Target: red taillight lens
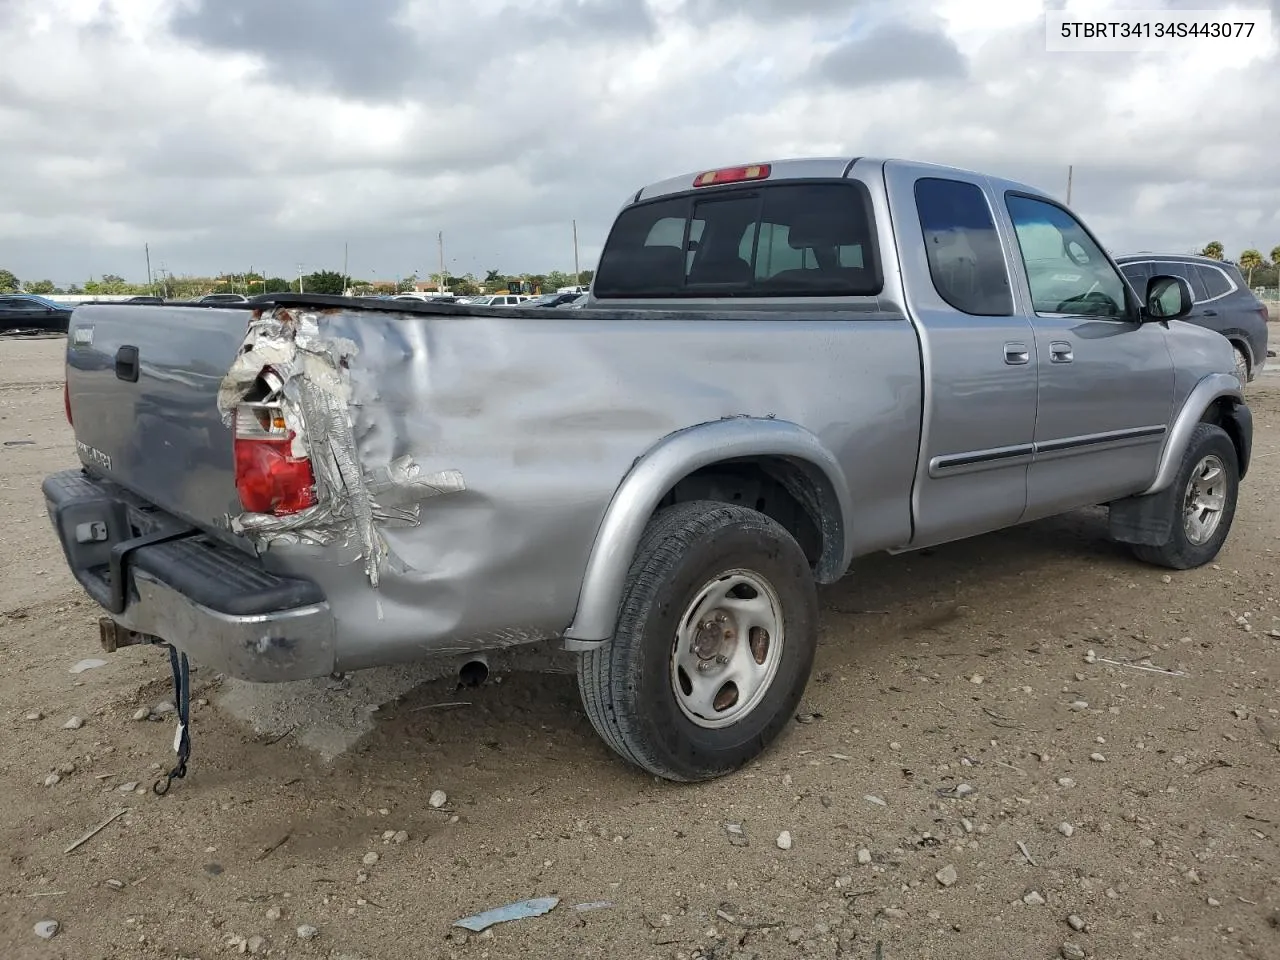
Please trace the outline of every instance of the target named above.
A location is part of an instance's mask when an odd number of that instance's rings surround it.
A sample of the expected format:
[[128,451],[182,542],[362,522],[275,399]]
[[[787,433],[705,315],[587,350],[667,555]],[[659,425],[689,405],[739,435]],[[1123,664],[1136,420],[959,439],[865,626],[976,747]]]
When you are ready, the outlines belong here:
[[68,424],[73,426],[73,422],[70,404],[69,387],[69,382],[64,379],[64,408],[65,414]]
[[[295,455],[294,446],[296,435],[288,426],[283,411],[277,401],[243,402],[236,411],[234,449],[237,491],[244,509],[252,513],[282,515],[297,513],[317,504],[314,473],[309,457]],[[280,381],[272,370],[264,372],[264,383],[270,395],[278,396]]]
[[235,439],[236,487],[244,510],[253,513],[279,515],[297,513],[316,504],[314,473],[309,458],[295,458],[290,451],[294,435],[290,432],[280,439]]

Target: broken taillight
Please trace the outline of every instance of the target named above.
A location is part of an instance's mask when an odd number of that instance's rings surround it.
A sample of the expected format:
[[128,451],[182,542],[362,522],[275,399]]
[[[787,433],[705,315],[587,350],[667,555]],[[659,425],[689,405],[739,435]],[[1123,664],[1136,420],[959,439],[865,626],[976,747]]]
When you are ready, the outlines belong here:
[[287,426],[279,396],[280,380],[268,369],[261,378],[266,399],[241,401],[236,410],[234,446],[236,488],[243,508],[250,513],[281,515],[297,513],[316,504],[315,478],[309,456],[296,456],[294,449],[296,433]]

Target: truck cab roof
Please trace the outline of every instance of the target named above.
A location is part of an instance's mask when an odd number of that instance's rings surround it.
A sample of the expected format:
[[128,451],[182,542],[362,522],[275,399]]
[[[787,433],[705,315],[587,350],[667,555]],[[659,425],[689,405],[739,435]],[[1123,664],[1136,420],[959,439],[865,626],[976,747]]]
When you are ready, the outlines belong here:
[[[956,175],[985,178],[997,187],[1037,195],[1045,195],[1042,190],[1020,182],[995,177],[960,167],[898,158],[847,156],[785,158],[703,169],[675,176],[644,186],[631,197],[628,204],[681,193],[698,188],[697,181],[708,173],[756,167],[769,168],[766,176],[739,181],[745,186],[783,180],[842,179],[886,166],[917,168],[930,171],[937,176]],[[722,186],[714,180],[702,186]]]

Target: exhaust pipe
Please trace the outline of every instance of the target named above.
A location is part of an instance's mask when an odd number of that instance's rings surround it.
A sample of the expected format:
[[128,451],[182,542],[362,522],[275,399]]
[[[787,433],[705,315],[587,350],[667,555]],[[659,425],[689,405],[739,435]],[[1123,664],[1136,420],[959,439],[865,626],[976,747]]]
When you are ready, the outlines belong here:
[[459,670],[458,678],[461,686],[468,687],[477,687],[481,685],[487,680],[490,671],[488,661],[483,655],[476,655],[462,664]]

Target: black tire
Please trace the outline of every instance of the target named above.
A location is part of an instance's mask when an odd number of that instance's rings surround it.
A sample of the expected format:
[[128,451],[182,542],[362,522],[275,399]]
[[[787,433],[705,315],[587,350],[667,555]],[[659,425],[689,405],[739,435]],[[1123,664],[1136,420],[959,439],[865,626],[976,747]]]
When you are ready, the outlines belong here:
[[[585,711],[597,733],[623,759],[657,776],[682,783],[706,780],[730,773],[759,755],[778,735],[793,715],[809,679],[817,646],[818,602],[810,565],[796,539],[777,522],[756,510],[712,501],[692,501],[661,509],[650,519],[630,569],[614,635],[608,643],[579,657],[579,687]],[[704,585],[731,570],[745,570],[771,587],[780,607],[783,641],[771,682],[762,685],[759,703],[728,726],[712,729],[693,723],[678,704],[673,686],[672,658],[680,622]]]
[[[1177,474],[1171,486],[1171,495],[1168,500],[1172,512],[1170,538],[1162,545],[1136,544],[1131,548],[1138,558],[1153,565],[1182,570],[1201,566],[1213,560],[1218,554],[1230,531],[1237,503],[1239,483],[1238,459],[1235,447],[1227,433],[1220,426],[1200,422],[1192,433]],[[1216,457],[1224,469],[1223,507],[1212,535],[1202,542],[1196,542],[1189,537],[1183,520],[1189,505],[1192,478],[1208,457]]]

